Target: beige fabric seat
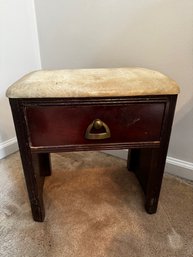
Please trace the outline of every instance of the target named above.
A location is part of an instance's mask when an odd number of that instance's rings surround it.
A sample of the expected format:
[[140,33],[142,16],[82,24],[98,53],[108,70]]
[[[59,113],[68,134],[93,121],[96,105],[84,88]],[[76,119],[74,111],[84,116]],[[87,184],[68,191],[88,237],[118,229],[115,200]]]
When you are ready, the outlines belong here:
[[8,89],[6,95],[10,98],[28,98],[73,97],[88,97],[129,96],[152,95],[158,95],[179,94],[179,87],[175,81],[156,71],[142,68],[113,68],[111,69],[87,69],[65,70],[41,70],[30,73],[19,80],[10,87]]

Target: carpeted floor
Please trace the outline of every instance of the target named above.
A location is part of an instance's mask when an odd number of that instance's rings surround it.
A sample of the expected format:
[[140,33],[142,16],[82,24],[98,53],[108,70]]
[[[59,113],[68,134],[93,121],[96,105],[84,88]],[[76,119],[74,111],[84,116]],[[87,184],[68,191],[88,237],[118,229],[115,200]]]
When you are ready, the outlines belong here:
[[6,257],[114,257],[193,257],[193,184],[170,176],[166,175],[163,182],[159,206],[157,214],[149,215],[144,211],[144,205],[143,193],[133,173],[127,171],[125,161],[99,152],[81,152],[75,153],[52,154],[53,175],[46,179],[44,194],[46,213],[45,223],[36,223],[32,219],[18,152],[0,161],[0,257]]

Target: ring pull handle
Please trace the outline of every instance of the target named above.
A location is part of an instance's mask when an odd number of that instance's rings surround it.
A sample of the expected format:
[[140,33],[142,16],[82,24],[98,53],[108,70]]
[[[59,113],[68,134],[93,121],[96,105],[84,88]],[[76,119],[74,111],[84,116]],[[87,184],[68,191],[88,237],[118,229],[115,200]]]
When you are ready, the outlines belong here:
[[[109,127],[104,122],[99,119],[95,119],[91,124],[90,123],[86,131],[85,136],[86,139],[97,140],[109,138],[111,137],[111,135]],[[101,131],[102,129],[102,133]]]

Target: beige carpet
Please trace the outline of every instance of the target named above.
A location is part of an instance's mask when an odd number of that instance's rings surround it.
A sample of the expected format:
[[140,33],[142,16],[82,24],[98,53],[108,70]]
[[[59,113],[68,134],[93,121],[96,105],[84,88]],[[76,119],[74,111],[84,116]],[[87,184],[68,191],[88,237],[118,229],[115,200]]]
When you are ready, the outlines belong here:
[[165,176],[162,189],[160,202],[157,214],[151,215],[146,214],[143,207],[144,201],[142,192],[134,175],[126,170],[126,162],[120,159],[97,152],[81,152],[76,153],[52,154],[53,166],[53,175],[46,179],[45,190],[46,219],[44,223],[37,223],[32,220],[20,160],[18,153],[12,155],[0,161],[0,257],[19,257],[56,257],[154,257],[158,256],[163,257],[193,257],[193,184],[169,176]]

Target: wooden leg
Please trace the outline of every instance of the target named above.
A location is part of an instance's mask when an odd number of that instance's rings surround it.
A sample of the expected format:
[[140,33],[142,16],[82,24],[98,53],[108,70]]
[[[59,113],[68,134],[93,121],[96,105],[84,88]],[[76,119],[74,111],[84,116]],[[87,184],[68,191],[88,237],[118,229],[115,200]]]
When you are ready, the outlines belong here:
[[134,172],[137,168],[139,161],[139,153],[140,149],[129,149],[128,152],[127,167],[129,171]]
[[51,176],[51,167],[50,154],[48,153],[39,153],[38,155],[37,153],[39,165],[40,171],[40,175],[43,176]]
[[[48,153],[34,153],[30,156],[32,156],[32,173],[35,174],[35,178],[33,180],[33,187],[30,182],[29,184],[29,188],[28,190],[31,206],[33,218],[36,221],[42,222],[43,221],[45,216],[45,212],[43,200],[43,192],[44,178],[45,176],[49,176],[51,175],[51,171],[50,154]],[[37,192],[35,193],[34,193],[32,199],[31,196],[32,192]],[[29,168],[28,167],[27,176],[28,177],[29,172]],[[28,184],[28,179],[26,179],[26,184]]]
[[[48,155],[36,154],[32,153],[30,147],[29,141],[28,139],[27,128],[24,122],[23,122],[25,118],[25,114],[20,101],[16,99],[10,100],[13,116],[16,131],[20,152],[23,168],[27,188],[33,217],[35,221],[41,222],[44,220],[45,214],[44,206],[43,201],[43,192],[44,176],[41,176],[42,173],[46,174],[50,173],[48,162]],[[46,163],[46,168],[43,173],[43,164]]]
[[45,214],[44,206],[43,201],[43,193],[44,177],[40,175],[41,166],[39,164],[39,159],[37,154],[31,154],[29,150],[27,151],[23,151],[24,149],[21,150],[21,147],[20,151],[23,168],[24,173],[25,177],[28,194],[31,206],[32,214],[34,221],[38,221],[41,222],[44,220]]
[[162,181],[165,163],[166,154],[160,152],[162,152],[160,148],[153,148],[149,149],[131,149],[130,151],[130,155],[128,159],[128,166],[129,170],[132,170],[136,175],[142,187],[145,194],[145,207],[146,211],[150,214],[156,213],[159,197]]
[[149,165],[150,165],[147,183],[146,196],[146,200],[145,207],[147,212],[151,214],[156,212],[159,198],[164,171],[166,158],[167,150],[164,151],[161,147],[156,149],[151,149],[150,157],[151,161]]

